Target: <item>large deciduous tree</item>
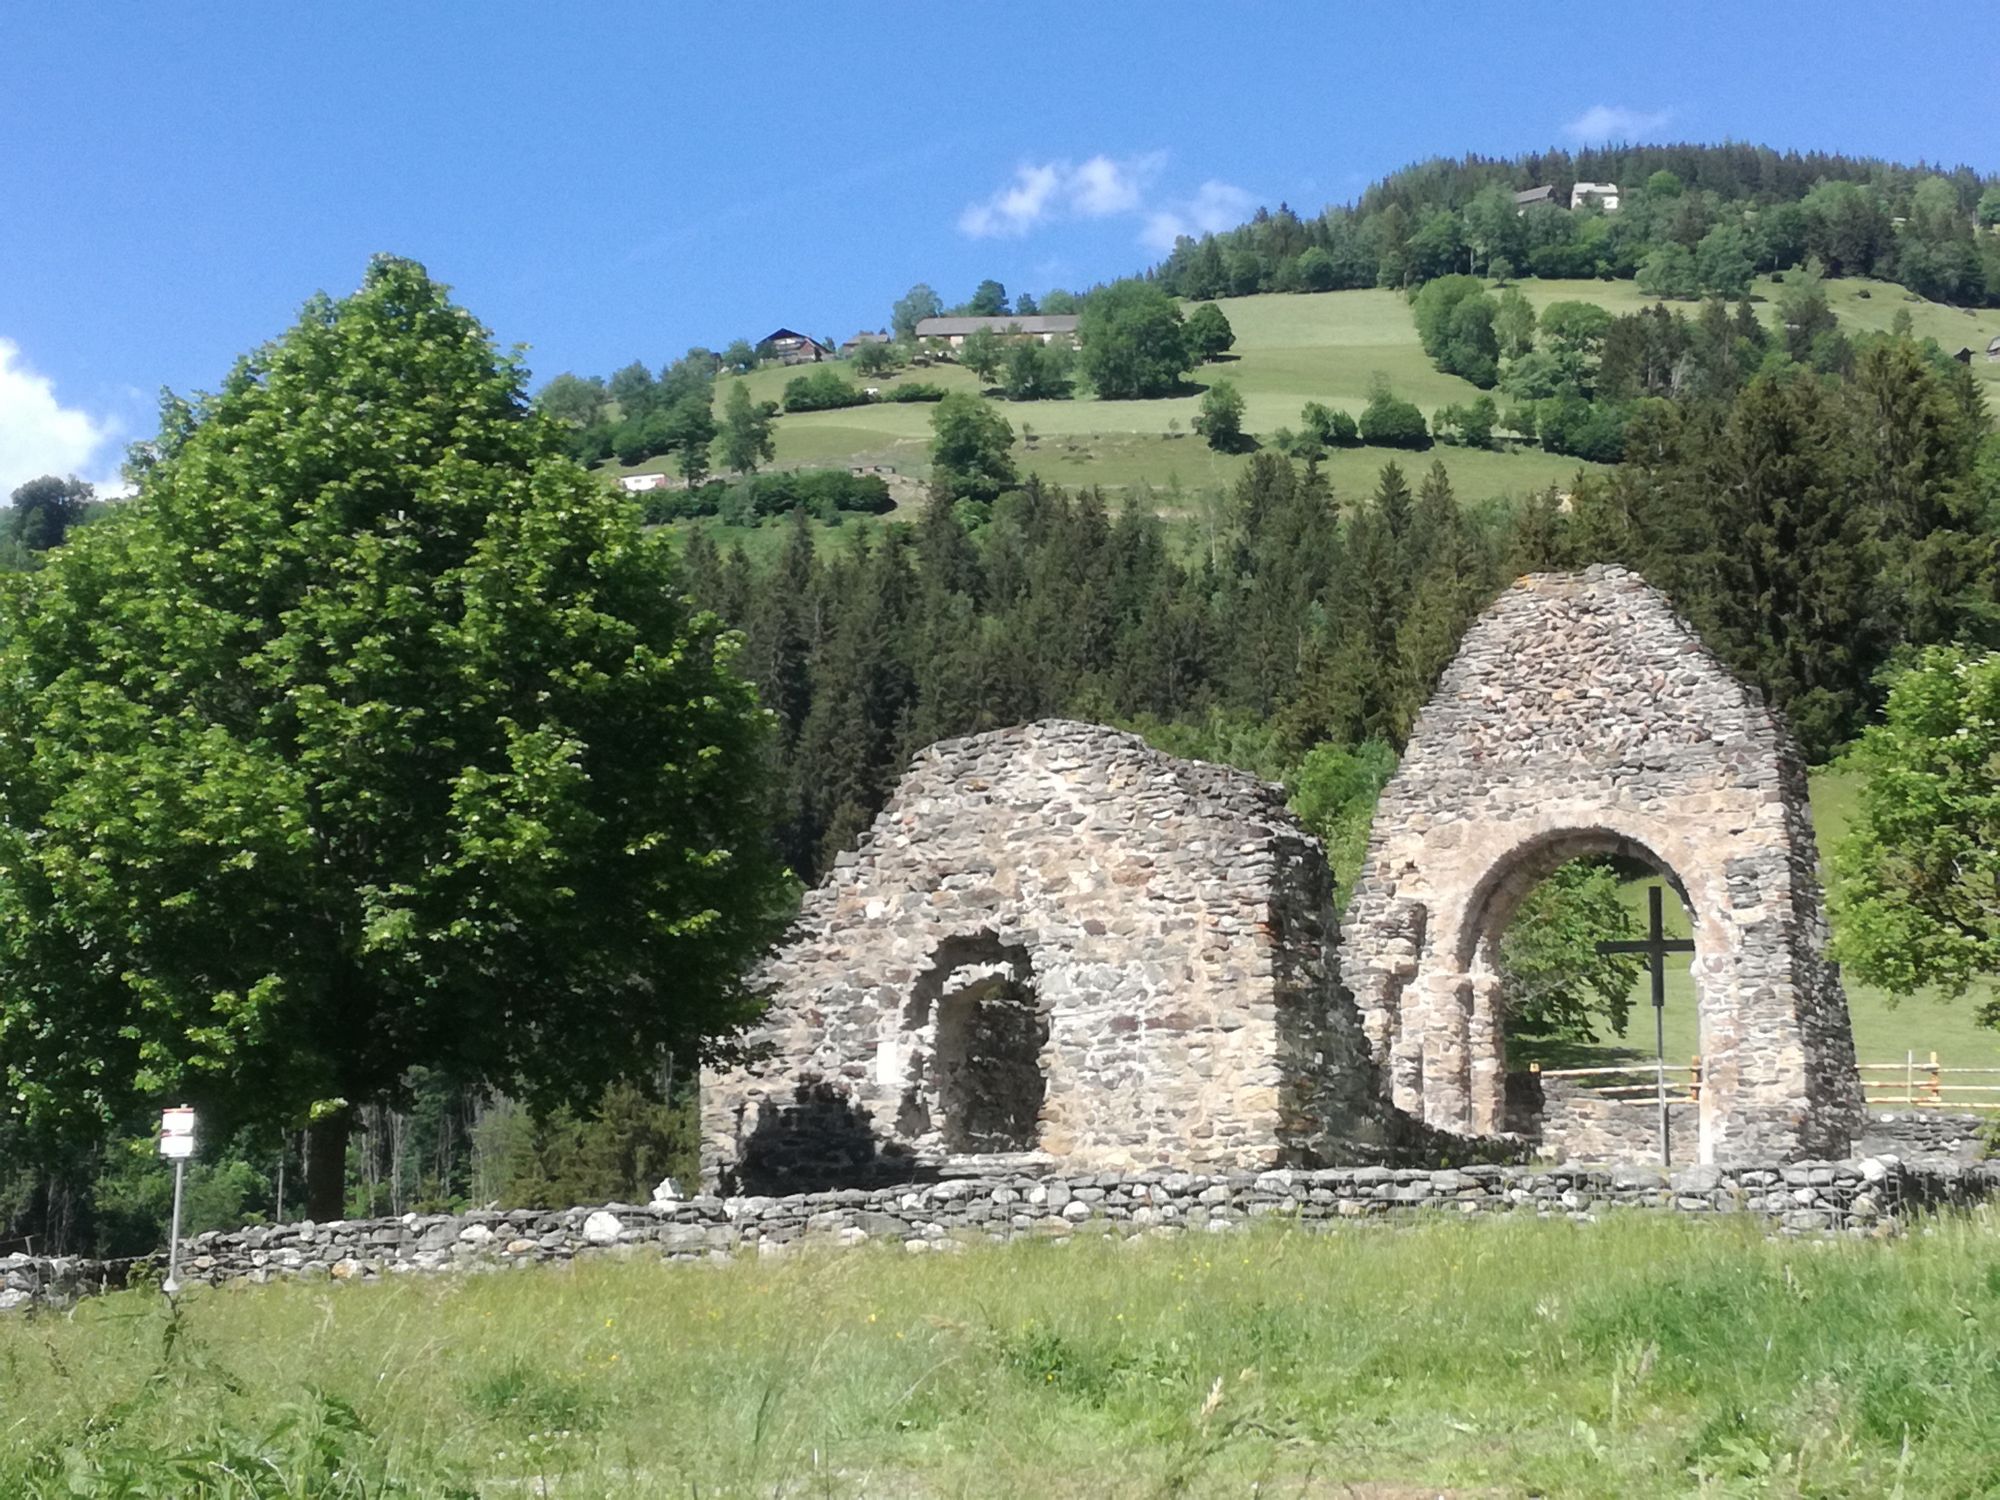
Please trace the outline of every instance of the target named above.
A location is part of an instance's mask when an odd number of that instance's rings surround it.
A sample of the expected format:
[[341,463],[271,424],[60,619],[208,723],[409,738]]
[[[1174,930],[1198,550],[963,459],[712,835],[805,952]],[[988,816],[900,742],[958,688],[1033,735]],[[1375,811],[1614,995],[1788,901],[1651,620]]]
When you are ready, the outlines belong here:
[[1210,301],[1197,307],[1184,323],[1187,348],[1197,361],[1213,361],[1225,354],[1234,344],[1235,336],[1226,315],[1219,306]]
[[1083,371],[1100,397],[1107,399],[1151,398],[1173,394],[1193,363],[1179,307],[1169,294],[1149,282],[1120,282],[1091,295],[1079,319]]
[[65,478],[47,474],[19,485],[11,494],[11,508],[5,519],[6,536],[27,552],[40,553],[62,544],[71,529],[85,520],[95,500],[94,486],[74,476]]
[[774,403],[753,401],[745,384],[738,381],[732,384],[723,404],[720,438],[723,460],[727,468],[739,473],[754,473],[760,464],[772,460],[775,450],[772,428],[776,409]]
[[527,408],[519,366],[413,262],[379,258],[351,298],[312,300],[293,329],[240,362],[215,395],[169,406],[138,496],[0,598],[0,1112],[44,1136],[89,1135],[158,1101],[196,1103],[217,1131],[309,1121],[309,1213],[339,1214],[347,1120],[358,1102],[397,1097],[417,1064],[546,1105],[579,1101],[744,1017],[738,974],[767,936],[783,879],[762,833],[765,717],[728,665],[726,639],[673,588],[667,547],[561,454],[560,428]]
[[[1962,996],[1976,978],[2000,973],[2000,752],[2000,657],[1938,646],[1891,687],[1884,722],[1867,730],[1847,763],[1865,774],[1857,819],[1835,854],[1830,904],[1836,921],[1835,953],[1853,975],[1903,996],[1933,984],[1952,997]],[[1982,1018],[1996,1023],[1996,1007],[1989,1002]]]
[[989,500],[1016,480],[1011,450],[1014,434],[1011,425],[983,398],[959,390],[948,394],[936,406],[933,413],[933,490],[948,497]]
[[892,305],[891,323],[896,340],[906,344],[914,341],[916,325],[922,320],[940,315],[943,310],[942,300],[928,284],[918,283]]

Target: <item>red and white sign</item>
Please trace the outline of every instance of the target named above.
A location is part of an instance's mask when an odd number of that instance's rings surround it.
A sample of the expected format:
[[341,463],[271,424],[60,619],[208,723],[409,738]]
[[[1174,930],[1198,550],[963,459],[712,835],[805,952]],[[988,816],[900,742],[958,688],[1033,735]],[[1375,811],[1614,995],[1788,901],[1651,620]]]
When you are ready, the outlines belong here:
[[185,1159],[194,1155],[195,1137],[195,1111],[190,1107],[170,1107],[163,1111],[159,1144],[159,1155],[171,1159]]

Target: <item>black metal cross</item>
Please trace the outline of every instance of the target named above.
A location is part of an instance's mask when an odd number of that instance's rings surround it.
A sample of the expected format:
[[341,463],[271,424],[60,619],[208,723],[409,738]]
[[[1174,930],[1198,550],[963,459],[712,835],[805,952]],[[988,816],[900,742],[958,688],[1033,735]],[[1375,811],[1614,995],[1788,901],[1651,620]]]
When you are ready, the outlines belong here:
[[1647,937],[1640,940],[1599,941],[1596,950],[1603,954],[1640,954],[1648,957],[1651,983],[1651,996],[1656,1018],[1656,1035],[1659,1125],[1663,1167],[1670,1164],[1669,1120],[1665,1084],[1664,1036],[1665,958],[1668,953],[1693,953],[1696,947],[1691,939],[1669,939],[1664,932],[1663,899],[1661,886],[1649,886],[1649,928]]

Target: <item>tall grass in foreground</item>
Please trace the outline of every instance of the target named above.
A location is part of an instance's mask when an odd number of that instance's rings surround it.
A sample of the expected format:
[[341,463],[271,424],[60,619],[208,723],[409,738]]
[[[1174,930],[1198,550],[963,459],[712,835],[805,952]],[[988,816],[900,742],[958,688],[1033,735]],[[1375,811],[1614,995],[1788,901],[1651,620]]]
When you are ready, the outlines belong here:
[[187,1296],[177,1317],[142,1293],[85,1302],[70,1315],[0,1322],[0,1495],[1138,1496],[1180,1494],[1335,1495],[1352,1483],[1555,1494],[1965,1495],[2000,1491],[2000,1219],[1981,1212],[1883,1242],[1766,1239],[1754,1224],[1625,1213],[1598,1224],[1499,1220],[1106,1243],[1032,1243],[919,1257],[892,1248],[700,1267],[638,1261],[357,1287],[245,1287]]

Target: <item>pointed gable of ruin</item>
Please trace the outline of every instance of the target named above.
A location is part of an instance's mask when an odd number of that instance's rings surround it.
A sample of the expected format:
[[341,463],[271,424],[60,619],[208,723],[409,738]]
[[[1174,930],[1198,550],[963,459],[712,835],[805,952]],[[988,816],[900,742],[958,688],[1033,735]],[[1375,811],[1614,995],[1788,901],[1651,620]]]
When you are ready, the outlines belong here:
[[807,897],[793,934],[766,969],[771,1008],[753,1040],[762,1059],[704,1080],[705,1170],[721,1182],[839,1181],[933,1169],[968,1155],[1018,1154],[1103,1169],[1156,1165],[1254,1167],[1335,1157],[1377,1138],[1380,1089],[1351,1003],[1337,985],[1330,878],[1320,846],[1285,809],[1282,790],[1231,769],[1162,755],[1131,735],[1090,724],[1052,720],[934,745],[922,753],[866,836]]

